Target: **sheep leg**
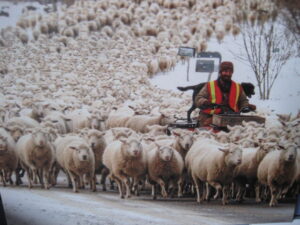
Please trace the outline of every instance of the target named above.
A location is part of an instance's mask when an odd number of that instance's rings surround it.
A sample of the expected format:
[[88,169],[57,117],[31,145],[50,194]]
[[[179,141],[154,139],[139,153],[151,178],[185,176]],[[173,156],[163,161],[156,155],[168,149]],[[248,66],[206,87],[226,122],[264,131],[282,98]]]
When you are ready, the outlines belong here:
[[237,191],[236,197],[236,201],[241,202],[243,201],[243,195],[245,191],[245,187],[241,184],[240,183],[236,183],[237,185],[238,193]]
[[183,181],[182,177],[180,177],[177,183],[178,189],[178,196],[179,198],[183,197],[183,193],[182,189]]
[[79,177],[78,183],[79,181],[79,187],[80,189],[84,189],[85,187],[84,181],[84,177],[85,176],[81,175],[77,177]]
[[42,187],[44,186],[43,171],[43,169],[37,169],[37,176],[40,183]]
[[124,198],[123,190],[122,185],[122,184],[121,180],[117,177],[113,175],[111,175],[111,178],[114,179],[117,183],[119,191],[120,197],[120,198]]
[[165,186],[165,182],[161,179],[159,180],[159,184],[161,188],[161,195],[164,197],[162,198],[167,198],[168,196]]
[[96,190],[96,176],[92,171],[90,174],[89,172],[86,176],[86,178],[89,182],[89,185],[92,192],[95,192]]
[[12,176],[12,170],[8,169],[10,170],[6,170],[4,171],[6,175],[5,174],[6,180],[6,181],[10,183],[11,186],[13,183],[11,176]]
[[192,173],[192,178],[195,186],[193,187],[196,189],[197,199],[197,203],[201,203],[200,187],[201,183],[199,179],[193,174]]
[[68,173],[72,183],[73,189],[74,192],[77,193],[78,193],[78,188],[79,178],[76,174],[71,171],[68,170]]
[[17,186],[23,183],[21,179],[21,175],[20,177],[19,170],[17,169],[14,171],[16,179],[16,184]]
[[100,182],[102,186],[102,190],[105,191],[106,191],[106,178],[109,173],[109,170],[107,168],[103,168],[101,172],[101,178]]
[[228,204],[229,200],[228,202],[229,187],[229,185],[224,185],[223,189],[223,193],[222,204],[224,205]]
[[212,182],[207,182],[216,189],[216,193],[213,198],[216,199],[219,197],[221,190],[222,192],[222,188],[221,184],[220,184],[216,182],[210,181]]
[[128,198],[132,197],[131,196],[130,187],[130,182],[129,177],[128,177],[121,172],[123,171],[116,171],[118,172],[114,175],[119,178],[122,183],[123,181],[123,185],[124,184],[126,189],[126,193],[125,197]]
[[3,186],[6,187],[6,183],[5,178],[4,170],[1,170],[0,172],[0,176],[3,183]]
[[156,194],[156,184],[152,184],[151,187],[152,185],[152,192],[151,193],[153,201],[154,199],[155,201],[157,197]]
[[26,167],[25,170],[27,174],[28,184],[28,186],[31,190],[32,186],[32,177],[31,170],[30,169]]
[[278,188],[272,185],[270,187],[271,195],[271,199],[269,205],[271,207],[276,206],[277,204],[277,199],[279,191]]
[[42,168],[42,172],[44,177],[45,182],[44,180],[44,187],[45,189],[49,189],[50,187],[51,180],[50,182],[51,176],[51,167],[52,166],[48,165],[49,166],[43,169]]
[[206,194],[205,199],[206,201],[210,201],[211,188],[209,184],[206,182],[205,187],[206,185]]
[[37,181],[38,177],[38,170],[35,168],[31,168],[32,173],[32,177],[34,184],[38,184],[38,179]]
[[258,204],[259,203],[261,202],[260,193],[260,184],[257,182],[256,181],[255,188],[255,200]]

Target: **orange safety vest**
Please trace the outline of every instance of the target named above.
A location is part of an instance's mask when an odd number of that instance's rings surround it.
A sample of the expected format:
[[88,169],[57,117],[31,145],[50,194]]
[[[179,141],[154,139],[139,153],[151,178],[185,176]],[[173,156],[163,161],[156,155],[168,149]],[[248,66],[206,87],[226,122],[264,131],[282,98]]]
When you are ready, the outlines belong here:
[[[209,101],[213,104],[221,104],[222,102],[222,93],[217,80],[213,81],[211,81],[207,83],[207,85],[209,96]],[[229,106],[234,112],[238,112],[239,110],[237,105],[239,97],[241,92],[241,88],[240,84],[236,83],[232,81],[230,89],[229,98]],[[219,114],[221,113],[221,109],[219,108],[215,108],[217,109],[205,109],[201,111],[205,113],[208,114]]]

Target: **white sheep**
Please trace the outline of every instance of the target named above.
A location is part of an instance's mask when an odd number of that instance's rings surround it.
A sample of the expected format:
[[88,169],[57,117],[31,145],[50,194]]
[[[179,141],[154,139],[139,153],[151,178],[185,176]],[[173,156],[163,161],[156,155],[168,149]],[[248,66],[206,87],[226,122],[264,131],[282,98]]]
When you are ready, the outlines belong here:
[[286,142],[279,146],[281,150],[275,150],[268,153],[261,162],[258,167],[257,173],[258,181],[263,185],[268,187],[270,191],[271,195],[271,199],[269,203],[270,207],[278,205],[277,200],[279,196],[283,191],[287,191],[288,189],[293,183],[295,179],[297,167],[297,147],[295,144]]
[[2,176],[3,185],[6,186],[6,182],[8,181],[12,184],[11,176],[13,172],[15,172],[16,178],[16,183],[18,183],[18,175],[16,171],[18,166],[18,159],[16,153],[15,146],[15,142],[13,138],[11,137],[10,133],[5,130],[5,129],[0,127],[0,176]]
[[168,198],[167,188],[170,183],[173,188],[178,187],[178,197],[182,197],[182,180],[181,178],[184,166],[184,162],[180,154],[173,148],[167,145],[162,145],[155,142],[155,147],[147,151],[147,159],[148,175],[148,179],[152,187],[152,195],[153,199],[156,199],[156,184],[160,185],[161,190],[161,194],[164,198]]
[[147,132],[147,126],[153,125],[157,124],[162,126],[166,125],[172,121],[168,117],[161,113],[162,114],[154,116],[148,115],[136,115],[129,117],[125,124],[125,128],[126,127],[133,129],[134,131],[143,133]]
[[191,132],[193,131],[177,130],[173,130],[172,133],[175,137],[175,140],[172,145],[175,150],[179,152],[183,159],[185,159],[187,153],[193,144],[195,137],[195,133]]
[[94,153],[95,159],[95,173],[100,173],[101,175],[101,180],[102,188],[105,192],[106,188],[105,182],[107,174],[107,169],[103,164],[103,154],[106,147],[106,142],[104,137],[105,133],[94,129],[89,129],[86,136],[87,137],[87,141]]
[[260,202],[259,189],[259,185],[257,179],[257,170],[260,163],[268,152],[272,150],[275,146],[275,144],[274,143],[266,142],[261,142],[257,143],[258,147],[247,148],[243,148],[242,157],[242,163],[235,168],[233,174],[234,172],[234,183],[237,184],[238,190],[236,198],[241,203],[244,192],[247,183],[251,186],[249,187],[255,187],[256,198],[256,202]]
[[51,124],[58,130],[59,134],[64,134],[68,133],[73,130],[72,127],[71,119],[66,116],[62,113],[58,111],[52,111],[44,118],[41,124],[47,126],[47,122]]
[[16,144],[16,151],[19,158],[21,167],[27,172],[28,184],[29,188],[32,188],[32,180],[36,181],[37,175],[40,181],[46,190],[50,187],[48,182],[50,179],[50,172],[52,165],[54,161],[54,155],[53,150],[49,142],[49,138],[48,133],[36,127],[32,132],[28,134],[21,137]]
[[133,180],[133,187],[137,193],[137,188],[138,182],[144,178],[146,174],[147,169],[146,160],[146,155],[140,142],[140,140],[132,136],[129,137],[121,137],[117,140],[107,145],[107,146],[103,154],[103,164],[108,168],[110,173],[110,177],[117,182],[119,190],[120,198],[124,198],[124,192],[122,186],[125,185],[126,191],[125,197],[128,198],[131,196],[130,185],[131,187],[130,178],[134,179]]
[[[235,167],[241,163],[242,153],[241,148],[237,145],[231,143],[229,146],[223,146],[215,141],[208,139],[198,139],[193,145],[187,154],[185,160],[185,164],[188,170],[191,175],[196,189],[197,195],[197,202],[200,203],[201,201],[200,190],[200,186],[202,182],[206,182],[217,190],[217,192],[214,198],[218,197],[219,193],[223,188],[223,193],[222,204],[224,205],[228,203],[228,194],[229,186],[233,179],[233,171]],[[209,200],[210,188],[207,189],[206,195],[206,199]]]
[[55,140],[54,144],[56,151],[56,160],[59,165],[66,173],[71,180],[74,192],[77,193],[78,191],[78,187],[83,188],[84,184],[83,180],[85,175],[87,180],[89,181],[90,188],[92,191],[96,191],[95,176],[95,157],[93,152],[86,141],[82,138],[78,136],[74,136],[70,135],[65,137],[60,137]]
[[117,109],[115,109],[110,112],[106,121],[106,126],[109,130],[109,128],[118,127],[124,127],[128,119],[136,113],[128,106],[124,106]]

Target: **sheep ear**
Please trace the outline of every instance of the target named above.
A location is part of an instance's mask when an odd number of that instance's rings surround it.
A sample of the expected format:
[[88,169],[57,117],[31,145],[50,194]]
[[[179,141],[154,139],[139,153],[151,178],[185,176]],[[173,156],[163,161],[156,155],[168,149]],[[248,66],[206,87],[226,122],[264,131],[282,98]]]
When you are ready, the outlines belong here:
[[230,132],[233,128],[233,126],[227,125],[227,128]]
[[30,128],[26,128],[24,131],[26,132],[24,133],[34,133],[34,129]]
[[3,127],[6,131],[11,132],[9,131],[13,130],[7,127]]
[[175,136],[180,136],[180,133],[176,132],[177,131],[172,131],[172,134]]
[[99,136],[98,137],[100,138],[104,136],[105,134],[105,132],[99,132]]
[[69,146],[69,148],[73,150],[77,150],[78,149],[74,146]]
[[121,143],[122,141],[122,144],[126,144],[127,138],[123,136],[118,139]]
[[160,146],[155,140],[154,142],[155,145],[159,150]]
[[218,148],[219,151],[221,151],[225,153],[229,152],[229,148],[228,147],[224,147],[222,148]]

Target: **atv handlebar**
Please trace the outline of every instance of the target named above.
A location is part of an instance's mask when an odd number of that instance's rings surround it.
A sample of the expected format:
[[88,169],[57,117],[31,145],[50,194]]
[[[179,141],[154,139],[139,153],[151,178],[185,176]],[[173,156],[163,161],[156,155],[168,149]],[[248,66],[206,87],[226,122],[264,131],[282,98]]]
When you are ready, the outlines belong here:
[[221,108],[223,112],[225,107],[226,108],[230,110],[228,111],[227,112],[226,109],[224,114],[240,114],[241,112],[243,113],[247,113],[251,111],[256,111],[247,106],[243,108],[238,112],[233,112],[231,108],[228,107],[230,106],[223,104],[217,104],[213,103],[208,105],[198,107],[201,109],[210,109],[208,108],[214,109]]

